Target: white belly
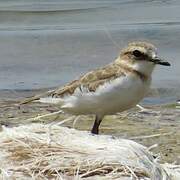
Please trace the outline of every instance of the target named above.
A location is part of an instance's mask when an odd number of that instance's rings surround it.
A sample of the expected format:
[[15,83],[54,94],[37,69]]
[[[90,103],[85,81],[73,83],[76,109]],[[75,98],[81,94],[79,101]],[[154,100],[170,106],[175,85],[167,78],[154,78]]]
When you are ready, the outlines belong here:
[[150,80],[146,82],[144,82],[140,79],[134,76],[128,75],[130,76],[122,77],[105,84],[97,89],[96,92],[92,92],[83,93],[79,91],[78,91],[72,96],[65,98],[64,104],[62,108],[69,113],[76,114],[98,114],[105,115],[112,114],[126,110],[136,105],[146,94],[149,88],[150,82]]

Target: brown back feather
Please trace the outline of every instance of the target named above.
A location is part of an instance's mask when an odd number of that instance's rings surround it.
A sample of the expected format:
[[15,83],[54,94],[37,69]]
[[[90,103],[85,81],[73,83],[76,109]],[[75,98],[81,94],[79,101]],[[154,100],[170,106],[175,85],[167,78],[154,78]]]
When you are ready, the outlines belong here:
[[67,95],[73,94],[76,88],[85,87],[91,92],[94,92],[99,86],[104,84],[106,82],[115,79],[115,78],[125,74],[119,65],[115,63],[111,63],[103,68],[100,68],[90,72],[82,76],[81,76],[79,80],[75,80],[69,83],[64,86],[51,91],[46,92],[46,93],[31,97],[26,99],[19,104],[26,104],[33,101],[38,100],[42,97],[48,96],[57,97],[61,97]]

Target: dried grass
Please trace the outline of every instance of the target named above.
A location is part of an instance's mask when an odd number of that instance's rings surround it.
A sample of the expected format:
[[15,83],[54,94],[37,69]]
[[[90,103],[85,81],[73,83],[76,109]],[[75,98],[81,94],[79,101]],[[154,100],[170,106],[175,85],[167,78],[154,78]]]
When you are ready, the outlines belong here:
[[0,175],[1,179],[32,179],[36,180],[47,179],[143,179],[162,180],[169,179],[180,180],[180,167],[168,164],[160,165],[147,148],[130,140],[115,138],[110,136],[100,135],[96,136],[84,131],[79,131],[56,125],[31,124],[12,128],[5,128],[4,126],[0,135],[0,158],[1,162],[0,169]]

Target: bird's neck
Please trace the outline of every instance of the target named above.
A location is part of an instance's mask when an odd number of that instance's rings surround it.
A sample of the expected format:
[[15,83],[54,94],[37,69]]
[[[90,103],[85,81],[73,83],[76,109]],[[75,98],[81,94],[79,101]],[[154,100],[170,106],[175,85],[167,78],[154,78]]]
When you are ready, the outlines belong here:
[[133,63],[128,63],[124,61],[116,61],[114,62],[120,66],[120,68],[121,68],[125,70],[126,72],[130,72],[136,75],[141,79],[144,81],[149,80],[147,79],[151,79],[151,75],[154,68],[155,67],[151,64],[148,64],[148,62],[141,62],[135,63],[131,64]]
[[153,70],[155,65],[151,62],[144,61],[140,61],[140,62],[132,64],[133,65],[130,65],[133,69],[140,72],[141,73],[142,73],[148,77],[151,77]]

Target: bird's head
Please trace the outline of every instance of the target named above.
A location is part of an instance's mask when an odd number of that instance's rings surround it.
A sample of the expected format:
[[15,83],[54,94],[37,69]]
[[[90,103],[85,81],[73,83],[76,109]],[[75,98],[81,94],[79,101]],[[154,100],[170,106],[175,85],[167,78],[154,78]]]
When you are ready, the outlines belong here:
[[122,63],[124,63],[136,70],[146,74],[146,75],[150,75],[152,72],[155,66],[155,65],[159,65],[170,66],[170,63],[166,61],[165,61],[159,57],[158,57],[156,48],[152,43],[138,41],[136,42],[129,43],[127,47],[122,50],[119,57],[116,61]]

